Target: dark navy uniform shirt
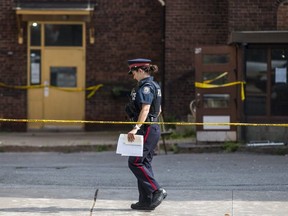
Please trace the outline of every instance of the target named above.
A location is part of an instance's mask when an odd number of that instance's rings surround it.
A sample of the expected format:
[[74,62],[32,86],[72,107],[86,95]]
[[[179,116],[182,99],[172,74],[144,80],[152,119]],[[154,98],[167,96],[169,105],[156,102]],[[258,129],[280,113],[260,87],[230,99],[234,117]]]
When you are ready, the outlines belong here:
[[147,121],[152,121],[156,120],[157,117],[160,111],[161,103],[161,89],[159,85],[155,82],[153,81],[154,77],[150,76],[139,81],[138,86],[136,89],[132,90],[131,94],[131,98],[134,103],[136,110],[136,112],[134,116],[134,120],[137,121],[140,112],[143,104],[147,104],[151,105],[150,108]]

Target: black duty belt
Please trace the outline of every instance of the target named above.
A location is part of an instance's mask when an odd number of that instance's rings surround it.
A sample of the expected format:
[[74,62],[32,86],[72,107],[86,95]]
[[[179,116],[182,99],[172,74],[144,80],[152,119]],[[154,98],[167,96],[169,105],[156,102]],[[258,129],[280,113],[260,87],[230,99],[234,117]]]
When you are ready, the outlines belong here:
[[156,116],[156,118],[151,116],[147,118],[147,122],[158,122],[158,118]]

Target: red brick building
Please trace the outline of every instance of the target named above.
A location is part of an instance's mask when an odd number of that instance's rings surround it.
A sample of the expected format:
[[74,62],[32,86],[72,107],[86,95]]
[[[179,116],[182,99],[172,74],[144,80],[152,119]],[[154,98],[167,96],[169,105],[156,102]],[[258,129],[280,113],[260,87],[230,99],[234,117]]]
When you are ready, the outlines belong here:
[[[120,121],[125,120],[124,106],[127,101],[126,93],[135,83],[127,77],[127,59],[140,57],[152,59],[160,68],[160,73],[155,77],[162,85],[164,97],[163,106],[165,117],[179,121],[186,121],[190,112],[189,105],[192,100],[199,99],[198,112],[197,122],[203,122],[205,114],[205,101],[211,94],[195,87],[194,81],[201,82],[209,78],[201,75],[203,67],[197,64],[197,54],[214,53],[217,48],[227,46],[233,49],[229,58],[233,60],[233,65],[229,65],[230,71],[226,82],[246,81],[245,102],[240,99],[240,85],[211,93],[218,96],[228,96],[229,100],[224,108],[233,113],[229,118],[229,122],[287,123],[286,103],[288,99],[284,94],[279,102],[273,91],[274,87],[282,86],[281,92],[285,92],[287,83],[286,53],[288,49],[287,29],[288,25],[286,20],[288,7],[286,1],[276,0],[255,1],[241,0],[148,0],[95,0],[79,1],[75,0],[55,1],[3,0],[0,4],[0,83],[11,86],[25,86],[51,84],[51,79],[55,75],[59,83],[62,75],[71,75],[71,81],[66,87],[87,87],[104,84],[91,98],[87,99],[91,90],[83,91],[81,113],[76,115],[78,120],[99,120]],[[64,105],[69,110],[76,105],[71,104],[61,105],[62,99],[48,100],[50,96],[59,94],[44,88],[32,94],[27,90],[6,87],[0,88],[0,117],[7,119],[39,118],[44,119],[67,119],[60,113],[63,118],[53,117],[53,113],[48,113],[44,110],[62,110]],[[48,28],[63,25],[69,25],[69,31],[74,31],[74,25],[79,25],[83,31],[80,46],[84,60],[82,65],[83,85],[73,84],[76,72],[70,67],[64,72],[48,64],[49,58],[56,57],[52,52],[58,49],[47,42],[44,36],[39,39],[43,43],[32,45],[33,25],[38,22],[41,27],[41,32],[45,35]],[[271,135],[276,136],[275,140],[284,140],[286,128],[282,128],[278,136],[273,127],[257,128],[256,133],[254,127],[238,128],[233,127],[225,128],[207,128],[212,131],[238,131],[232,139],[261,140],[270,139]],[[1,122],[1,129],[25,131],[30,125]],[[107,129],[106,125],[85,124],[85,130]],[[257,83],[249,71],[253,69],[251,64],[257,62],[255,75],[262,83]],[[41,52],[41,61],[35,63],[30,55],[36,55]],[[212,115],[225,116],[217,111],[221,106],[212,111]],[[73,47],[77,50],[77,44],[64,46],[66,51]],[[44,72],[51,68],[46,80]],[[261,77],[263,64],[266,75]],[[64,14],[52,12],[59,11]],[[198,128],[200,132],[204,128]]]

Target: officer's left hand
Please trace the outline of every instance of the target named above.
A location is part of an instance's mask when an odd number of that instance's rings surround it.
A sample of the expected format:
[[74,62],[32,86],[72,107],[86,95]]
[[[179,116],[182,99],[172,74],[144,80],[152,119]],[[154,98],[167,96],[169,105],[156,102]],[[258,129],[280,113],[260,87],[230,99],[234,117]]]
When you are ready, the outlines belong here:
[[134,136],[137,132],[139,130],[135,129],[133,129],[129,132],[128,133],[128,140],[129,142],[133,142],[135,140],[135,136]]

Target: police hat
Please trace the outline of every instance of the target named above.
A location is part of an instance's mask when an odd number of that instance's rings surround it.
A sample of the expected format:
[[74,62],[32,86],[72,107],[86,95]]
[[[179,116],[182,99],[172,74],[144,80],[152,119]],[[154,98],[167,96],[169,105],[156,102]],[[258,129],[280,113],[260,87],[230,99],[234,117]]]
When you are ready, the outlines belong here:
[[149,59],[137,58],[139,59],[136,59],[128,60],[129,71],[128,74],[132,74],[132,70],[143,66],[149,66],[152,61]]

